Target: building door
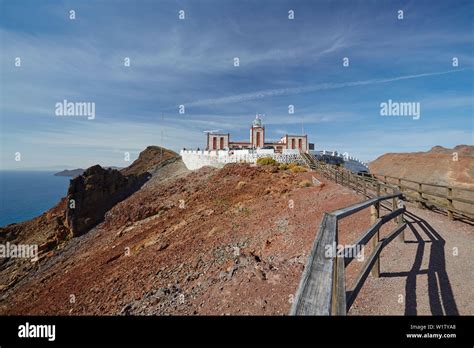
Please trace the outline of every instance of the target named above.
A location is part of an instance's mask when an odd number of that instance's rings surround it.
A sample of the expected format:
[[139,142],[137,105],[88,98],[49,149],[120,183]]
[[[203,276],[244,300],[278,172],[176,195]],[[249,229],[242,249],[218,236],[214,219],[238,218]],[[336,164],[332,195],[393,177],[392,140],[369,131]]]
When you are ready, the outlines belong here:
[[213,138],[212,150],[215,150],[217,147],[217,139],[218,138],[214,137]]
[[256,147],[260,147],[260,133],[261,132],[257,131],[256,138]]
[[223,149],[224,147],[224,138],[222,137],[220,137],[220,149]]
[[298,147],[301,152],[302,149],[302,139],[299,139],[298,142]]
[[292,144],[291,149],[295,149],[295,139],[292,139],[291,142]]

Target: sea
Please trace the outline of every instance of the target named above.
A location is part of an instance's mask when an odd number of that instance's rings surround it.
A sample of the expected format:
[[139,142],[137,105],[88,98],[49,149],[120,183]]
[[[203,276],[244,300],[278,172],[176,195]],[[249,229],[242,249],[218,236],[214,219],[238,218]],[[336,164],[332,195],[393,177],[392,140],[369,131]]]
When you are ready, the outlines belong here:
[[54,176],[55,172],[47,171],[0,171],[0,227],[12,223],[25,221],[40,215],[57,204],[61,198],[66,196],[71,177]]

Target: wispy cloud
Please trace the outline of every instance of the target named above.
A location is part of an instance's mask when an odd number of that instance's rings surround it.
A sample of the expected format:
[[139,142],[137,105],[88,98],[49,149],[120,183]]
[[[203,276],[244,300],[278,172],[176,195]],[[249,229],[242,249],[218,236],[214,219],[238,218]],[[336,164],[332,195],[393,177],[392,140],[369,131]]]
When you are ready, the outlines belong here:
[[279,96],[292,95],[328,90],[365,85],[369,85],[386,83],[404,80],[414,79],[460,72],[465,69],[459,69],[455,70],[408,75],[407,75],[390,78],[383,78],[357,81],[336,83],[324,83],[310,86],[265,90],[248,93],[244,93],[225,97],[205,99],[192,102],[185,104],[188,106],[195,106],[216,105],[243,102],[260,99]]
[[[122,121],[116,122],[100,122],[84,120],[83,122],[75,122],[68,128],[58,126],[47,130],[39,130],[33,133],[29,131],[18,131],[14,135],[4,134],[4,141],[10,144],[17,144],[9,154],[2,153],[1,162],[8,168],[46,167],[62,163],[66,163],[80,167],[88,167],[95,164],[124,166],[129,165],[124,160],[124,153],[129,152],[133,161],[141,151],[150,145],[161,145],[179,152],[184,145],[197,147],[204,136],[201,131],[183,128],[175,125],[165,124],[158,122],[154,124],[133,121],[127,122]],[[17,163],[14,159],[14,154],[17,150],[22,154],[23,160]],[[55,153],[54,160],[49,157],[47,148]],[[74,157],[78,153],[87,154],[85,156]],[[31,149],[36,149],[35,153],[31,153]]]
[[[247,139],[249,124],[256,113],[264,113],[268,137],[304,130],[320,148],[340,145],[342,151],[352,144],[362,156],[404,149],[405,143],[384,141],[399,131],[392,125],[407,126],[399,119],[388,121],[377,116],[381,100],[408,98],[422,102],[421,127],[415,131],[421,134],[416,146],[449,145],[456,136],[472,129],[472,86],[473,72],[472,3],[459,0],[448,6],[442,2],[419,0],[404,4],[406,19],[399,22],[392,2],[352,1],[280,1],[262,0],[257,2],[209,1],[159,1],[137,0],[138,4],[124,1],[76,2],[56,1],[39,6],[34,0],[20,3],[4,0],[0,14],[0,75],[1,168],[24,164],[12,163],[14,151],[21,151],[25,160],[36,166],[63,163],[79,166],[95,163],[114,165],[121,151],[137,152],[151,144],[162,144],[176,150],[182,147],[203,146],[203,129],[219,129],[231,132],[234,139]],[[96,119],[92,122],[54,117],[54,104],[63,100],[96,102]],[[368,129],[385,136],[377,145],[359,140]],[[66,17],[71,6],[77,10],[78,19],[72,22]],[[186,9],[186,21],[177,20],[177,10]],[[349,68],[342,68],[342,58],[347,56],[352,60]],[[287,20],[288,7],[296,11],[295,20]],[[460,66],[449,71],[454,56],[459,58]],[[22,68],[14,67],[14,57],[22,57]],[[123,67],[123,57],[131,57],[131,67]],[[241,58],[241,67],[233,67],[233,57]],[[295,104],[295,115],[288,114],[288,104]],[[187,107],[184,115],[177,113],[180,103]],[[447,131],[435,134],[436,127]]]

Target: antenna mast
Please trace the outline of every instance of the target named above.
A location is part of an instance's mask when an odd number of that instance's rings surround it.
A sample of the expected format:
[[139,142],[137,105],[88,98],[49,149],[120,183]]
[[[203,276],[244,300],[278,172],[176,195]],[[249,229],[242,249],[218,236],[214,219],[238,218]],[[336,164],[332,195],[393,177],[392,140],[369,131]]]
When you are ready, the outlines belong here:
[[[163,156],[163,129],[161,129],[161,138],[160,155],[160,160],[162,160]],[[162,128],[164,125],[164,116],[162,112],[161,114],[162,124]]]

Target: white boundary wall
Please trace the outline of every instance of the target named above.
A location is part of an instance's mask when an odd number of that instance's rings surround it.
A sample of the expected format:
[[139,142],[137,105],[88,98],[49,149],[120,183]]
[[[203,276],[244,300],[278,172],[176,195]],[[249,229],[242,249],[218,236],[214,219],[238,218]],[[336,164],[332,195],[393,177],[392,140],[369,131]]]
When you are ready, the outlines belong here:
[[336,151],[321,150],[319,151],[313,151],[313,153],[316,153],[320,155],[329,155],[334,157],[338,157],[342,158],[346,161],[354,161],[359,163],[365,167],[368,168],[368,163],[362,161],[355,157],[351,156],[349,156],[347,152],[341,154]]
[[300,164],[304,163],[302,158],[298,150],[283,150],[283,153],[275,153],[273,149],[259,149],[255,150],[233,150],[229,151],[223,150],[214,151],[192,150],[181,150],[180,154],[184,163],[189,170],[195,170],[205,166],[222,167],[228,163],[250,163],[255,164],[258,158],[265,157],[271,157],[280,163],[288,163],[295,162]]

